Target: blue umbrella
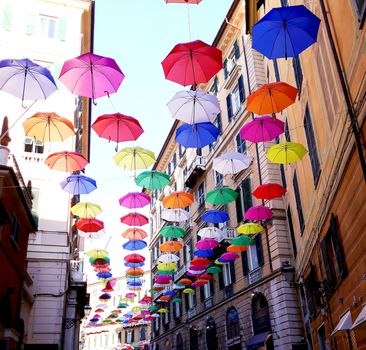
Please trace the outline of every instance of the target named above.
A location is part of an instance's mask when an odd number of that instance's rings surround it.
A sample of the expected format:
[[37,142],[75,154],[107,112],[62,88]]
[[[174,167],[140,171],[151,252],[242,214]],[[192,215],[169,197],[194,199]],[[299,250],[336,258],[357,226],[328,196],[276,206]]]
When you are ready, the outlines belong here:
[[112,274],[109,272],[100,272],[95,275],[99,278],[103,278],[104,279],[112,277]]
[[213,124],[209,122],[202,122],[204,123],[188,124],[184,124],[176,130],[176,141],[183,146],[187,148],[201,148],[208,145],[212,143],[217,139],[220,134],[220,130]]
[[293,57],[297,56],[308,47],[317,41],[317,36],[320,23],[320,19],[316,16],[304,6],[292,6],[277,8],[273,9],[269,12],[259,21],[253,26],[253,38],[252,47],[270,59]]
[[97,188],[96,181],[93,179],[83,175],[73,175],[69,176],[64,180],[60,183],[62,189],[67,192],[74,195],[85,194],[87,194],[91,192]]
[[142,286],[142,282],[140,281],[131,281],[127,282],[128,287],[129,286],[132,286],[137,287]]
[[136,263],[130,262],[126,262],[123,264],[127,267],[133,267],[131,268],[141,267],[145,265],[145,263],[143,262]]
[[163,293],[165,296],[176,296],[177,294],[178,293],[172,290],[169,290]]
[[141,240],[130,240],[128,241],[122,245],[123,248],[127,250],[133,251],[138,250],[140,250],[146,247],[147,245],[147,243],[145,241]]
[[202,250],[196,249],[193,254],[198,257],[209,257],[214,255],[214,253],[212,249]]
[[221,223],[225,222],[229,220],[229,216],[226,212],[218,210],[210,210],[203,214],[201,218],[201,219],[206,222],[213,223]]

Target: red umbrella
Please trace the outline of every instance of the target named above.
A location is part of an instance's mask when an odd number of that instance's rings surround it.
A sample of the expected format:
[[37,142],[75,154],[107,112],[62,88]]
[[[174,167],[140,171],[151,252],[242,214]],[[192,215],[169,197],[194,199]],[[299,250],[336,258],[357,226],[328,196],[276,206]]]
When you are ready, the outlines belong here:
[[258,186],[252,194],[257,198],[260,199],[267,199],[269,200],[282,197],[286,192],[286,189],[282,186],[278,184],[274,183],[269,183],[262,185]]
[[173,81],[184,86],[201,83],[206,83],[218,72],[222,69],[222,51],[199,40],[191,42],[177,44],[162,62],[163,69],[166,79]]
[[191,261],[190,263],[192,266],[207,265],[211,262],[206,258],[196,258],[192,260]]
[[204,273],[206,274],[204,274],[200,276],[199,275],[199,279],[208,280],[213,280],[213,278],[212,274]]
[[45,163],[50,169],[68,172],[79,171],[85,168],[89,163],[82,154],[75,152],[64,151],[62,152],[58,152],[50,154],[45,160]]
[[86,232],[97,232],[103,229],[104,227],[104,222],[97,219],[91,218],[85,218],[83,219],[79,219],[76,224],[76,228],[81,231]]
[[123,223],[130,226],[142,226],[147,224],[149,220],[148,219],[147,217],[141,214],[137,213],[130,213],[126,215],[121,217],[120,219],[121,223]]
[[142,255],[135,253],[131,254],[128,254],[128,255],[124,257],[124,260],[131,263],[138,263],[143,262],[145,261],[145,257],[142,256]]

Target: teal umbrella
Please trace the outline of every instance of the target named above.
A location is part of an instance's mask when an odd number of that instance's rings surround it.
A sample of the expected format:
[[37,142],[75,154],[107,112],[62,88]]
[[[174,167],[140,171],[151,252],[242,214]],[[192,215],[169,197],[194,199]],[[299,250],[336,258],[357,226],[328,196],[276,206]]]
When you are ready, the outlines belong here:
[[219,205],[224,204],[224,205],[236,200],[238,193],[230,188],[226,186],[222,186],[224,187],[218,187],[213,190],[209,191],[206,196],[206,202],[210,203],[211,204]]
[[178,226],[170,225],[171,226],[166,226],[161,229],[160,232],[161,235],[168,238],[179,238],[183,237],[186,233],[186,231]]
[[254,242],[255,241],[251,238],[245,235],[241,235],[241,236],[236,237],[232,239],[231,244],[235,246],[245,246],[252,245]]
[[136,177],[135,182],[138,186],[141,186],[148,189],[161,189],[166,186],[170,183],[170,177],[165,173],[153,170],[151,171],[145,171],[140,174]]

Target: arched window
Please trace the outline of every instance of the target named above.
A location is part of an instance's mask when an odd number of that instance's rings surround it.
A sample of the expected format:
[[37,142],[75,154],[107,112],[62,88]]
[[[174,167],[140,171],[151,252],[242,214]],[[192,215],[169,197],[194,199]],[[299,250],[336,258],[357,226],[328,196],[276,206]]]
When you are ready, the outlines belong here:
[[140,339],[141,341],[146,340],[146,332],[145,328],[141,328],[140,333]]
[[252,300],[252,312],[253,330],[255,335],[266,332],[271,332],[271,326],[269,312],[268,304],[267,300],[263,294],[257,293]]
[[198,350],[198,330],[196,326],[192,326],[190,329],[190,350]]
[[176,349],[178,350],[182,350],[184,349],[183,340],[181,333],[178,333],[177,337],[176,338]]
[[206,326],[206,340],[207,348],[211,350],[216,350],[218,345],[217,332],[216,326],[215,322],[213,318],[209,318],[207,321]]
[[227,332],[227,338],[230,339],[240,336],[240,331],[239,316],[237,311],[235,307],[231,307],[227,312],[226,318]]

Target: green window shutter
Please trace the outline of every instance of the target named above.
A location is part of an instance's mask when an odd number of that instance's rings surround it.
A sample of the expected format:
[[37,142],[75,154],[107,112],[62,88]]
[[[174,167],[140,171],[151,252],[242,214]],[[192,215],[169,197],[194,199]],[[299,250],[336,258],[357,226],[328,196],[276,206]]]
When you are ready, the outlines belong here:
[[10,6],[6,6],[3,11],[2,26],[4,30],[11,30],[12,15],[13,13],[12,9]]
[[35,32],[36,26],[35,24],[36,20],[36,16],[32,14],[33,15],[29,15],[27,19],[26,30],[26,34],[29,35],[33,35]]
[[244,195],[244,211],[246,211],[251,207],[253,206],[251,188],[251,182],[250,178],[246,178],[243,183]]
[[62,41],[65,41],[66,39],[66,17],[60,17],[58,20],[58,39]]

